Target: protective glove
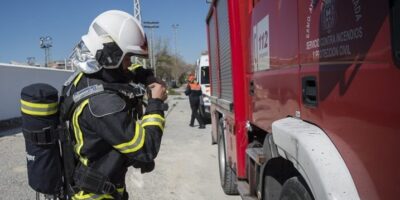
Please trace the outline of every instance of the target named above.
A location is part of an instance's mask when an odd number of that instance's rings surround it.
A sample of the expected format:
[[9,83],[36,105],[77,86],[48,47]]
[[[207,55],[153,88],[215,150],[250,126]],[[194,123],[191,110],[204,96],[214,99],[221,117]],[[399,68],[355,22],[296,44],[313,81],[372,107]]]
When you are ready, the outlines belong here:
[[155,162],[154,161],[150,162],[144,162],[136,161],[132,166],[135,168],[140,168],[141,170],[142,175],[144,173],[148,173],[154,170],[155,166]]

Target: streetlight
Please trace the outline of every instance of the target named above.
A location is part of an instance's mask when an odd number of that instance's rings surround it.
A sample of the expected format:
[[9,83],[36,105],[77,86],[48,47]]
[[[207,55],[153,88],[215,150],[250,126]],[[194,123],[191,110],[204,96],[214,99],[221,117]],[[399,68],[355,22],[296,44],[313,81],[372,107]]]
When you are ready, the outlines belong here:
[[159,22],[157,21],[145,21],[143,22],[144,26],[142,27],[150,29],[150,54],[149,59],[150,57],[150,63],[154,71],[154,76],[156,76],[156,64],[154,51],[154,47],[153,42],[154,42],[153,37],[153,33],[154,29],[159,28]]
[[45,67],[48,67],[48,62],[50,62],[50,49],[52,46],[52,38],[49,36],[43,36],[45,37],[40,37],[40,48],[44,49],[45,51]]
[[179,24],[172,24],[172,27],[174,31],[174,35],[175,51],[175,66],[177,66],[177,55],[178,57],[177,48],[177,33],[179,26]]
[[31,66],[35,65],[36,61],[35,62],[35,57],[27,57],[27,64]]

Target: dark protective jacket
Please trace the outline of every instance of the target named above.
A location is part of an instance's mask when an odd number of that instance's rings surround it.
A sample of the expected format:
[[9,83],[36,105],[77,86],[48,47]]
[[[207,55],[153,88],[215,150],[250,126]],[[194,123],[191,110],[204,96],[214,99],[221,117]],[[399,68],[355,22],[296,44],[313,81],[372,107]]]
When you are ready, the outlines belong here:
[[195,105],[199,105],[200,101],[200,98],[202,94],[201,87],[198,83],[189,83],[187,86],[185,93],[188,97],[189,95],[189,99],[191,106]]
[[200,127],[204,127],[204,122],[198,111],[200,106],[200,102],[202,94],[201,87],[197,82],[193,82],[188,84],[186,89],[185,94],[189,96],[190,107],[191,107],[192,112],[190,122],[190,126],[193,126],[194,124],[194,120],[197,119],[199,123]]
[[[164,127],[164,115],[161,107],[162,101],[155,99],[149,99],[146,111],[141,121],[136,121],[132,116],[133,102],[127,99],[127,97],[118,93],[109,92],[93,96],[88,99],[83,101],[75,110],[72,115],[71,124],[74,136],[75,142],[74,150],[79,159],[81,165],[87,166],[99,172],[108,177],[110,181],[117,186],[118,192],[122,195],[125,189],[125,175],[129,166],[133,166],[138,168],[142,168],[142,172],[147,170],[151,171],[154,167],[154,160],[158,153]],[[127,82],[120,75],[118,70],[103,70],[93,75],[80,74],[73,82],[75,87],[73,92],[81,90],[91,85],[106,83],[122,83]],[[104,194],[102,195],[89,193],[82,191],[75,195],[73,199],[113,199],[112,195]]]

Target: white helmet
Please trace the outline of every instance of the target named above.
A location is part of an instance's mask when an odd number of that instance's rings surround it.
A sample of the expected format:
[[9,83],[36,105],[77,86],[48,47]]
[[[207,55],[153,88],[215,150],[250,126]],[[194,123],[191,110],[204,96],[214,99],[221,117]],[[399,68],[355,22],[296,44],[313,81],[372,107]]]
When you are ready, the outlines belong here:
[[148,57],[147,44],[147,40],[143,29],[139,22],[131,15],[125,12],[117,10],[111,10],[103,13],[96,17],[91,24],[86,35],[82,36],[82,40],[87,49],[96,60],[100,66],[109,69],[118,68],[122,61],[122,59],[126,54],[130,53],[137,56]]

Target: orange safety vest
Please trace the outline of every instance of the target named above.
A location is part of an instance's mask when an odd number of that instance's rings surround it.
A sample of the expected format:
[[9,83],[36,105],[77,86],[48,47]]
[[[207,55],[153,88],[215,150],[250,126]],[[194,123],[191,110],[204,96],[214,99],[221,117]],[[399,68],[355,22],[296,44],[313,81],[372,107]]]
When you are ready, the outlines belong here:
[[197,83],[189,83],[190,89],[193,90],[201,90],[201,86]]

